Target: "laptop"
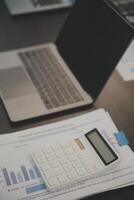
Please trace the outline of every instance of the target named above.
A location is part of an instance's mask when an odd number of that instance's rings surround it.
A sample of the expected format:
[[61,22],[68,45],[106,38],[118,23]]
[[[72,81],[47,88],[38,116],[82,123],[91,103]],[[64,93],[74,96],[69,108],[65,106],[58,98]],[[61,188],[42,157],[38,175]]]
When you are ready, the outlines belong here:
[[115,6],[116,6],[120,13],[121,12],[122,14],[129,22],[130,23],[134,26],[134,0],[110,0],[111,3]]
[[74,2],[74,0],[5,0],[6,3],[11,14],[12,15],[24,14],[27,13],[36,12],[48,10],[57,9],[61,8],[70,7]]
[[70,13],[62,29],[59,34],[55,43],[44,44],[0,53],[0,95],[11,121],[15,122],[28,119],[39,116],[62,112],[66,110],[74,110],[78,108],[82,108],[93,103],[100,93],[105,84],[133,37],[133,28],[114,10],[109,5],[106,1],[100,0],[88,1],[90,0],[77,0]]

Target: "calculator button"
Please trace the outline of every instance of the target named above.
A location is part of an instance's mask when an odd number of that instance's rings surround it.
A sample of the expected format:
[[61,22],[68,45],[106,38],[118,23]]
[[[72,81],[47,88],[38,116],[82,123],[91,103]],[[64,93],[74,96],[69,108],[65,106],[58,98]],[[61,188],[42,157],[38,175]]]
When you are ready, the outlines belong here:
[[78,159],[75,154],[70,154],[69,156],[68,154],[68,159],[72,162],[76,161]]
[[83,160],[83,166],[87,167],[91,167],[91,163],[89,163],[89,162],[85,160],[84,162]]
[[77,169],[76,168],[76,172],[77,172],[79,176],[84,176],[88,174],[85,169],[86,168],[82,167]]
[[60,164],[56,161],[58,160],[51,160],[49,163],[52,168],[58,167],[59,165]]
[[48,161],[54,160],[55,158],[54,154],[52,153],[47,154],[45,155]]
[[[85,158],[80,154],[77,155],[81,162],[83,163],[85,160]],[[87,160],[87,159],[86,158],[86,160]]]
[[85,168],[89,175],[93,173],[94,171],[90,166],[86,166]]
[[68,182],[68,179],[66,175],[63,174],[57,177],[57,178],[61,184],[62,183]]
[[50,169],[50,165],[47,163],[43,163],[40,167],[42,171],[45,171]]
[[62,157],[58,159],[60,160],[59,161],[61,165],[63,165],[67,163],[68,163],[68,159],[66,157]]
[[100,168],[99,163],[98,165],[94,164],[93,163],[92,169],[93,167],[94,172],[101,170],[101,166]]
[[78,176],[75,171],[69,171],[71,172],[67,173],[67,177],[72,180],[77,178]]
[[71,171],[73,168],[71,164],[65,164],[67,165],[63,165],[63,168],[65,172]]
[[54,178],[50,178],[48,179],[48,183],[50,186],[54,186],[59,185],[59,181],[58,180],[56,177],[52,177]]
[[85,159],[84,159],[80,161],[84,164],[83,165],[87,166],[88,164],[90,167],[91,164]]
[[73,153],[73,149],[68,147],[69,148],[65,148],[64,151],[67,155],[71,155]]
[[72,162],[72,164],[74,168],[78,168],[82,166],[81,162],[79,160],[75,160],[77,161]]
[[64,155],[63,151],[58,151],[56,152],[55,153],[57,158],[65,157],[64,156]]
[[44,175],[48,178],[56,176],[64,172],[63,171],[61,168],[56,168],[54,169],[50,169],[46,171],[44,171]]
[[42,157],[38,157],[38,160],[37,161],[39,164],[43,162],[43,158]]
[[79,148],[79,149],[84,150],[85,148],[83,144],[79,138],[77,138],[76,137],[75,142]]

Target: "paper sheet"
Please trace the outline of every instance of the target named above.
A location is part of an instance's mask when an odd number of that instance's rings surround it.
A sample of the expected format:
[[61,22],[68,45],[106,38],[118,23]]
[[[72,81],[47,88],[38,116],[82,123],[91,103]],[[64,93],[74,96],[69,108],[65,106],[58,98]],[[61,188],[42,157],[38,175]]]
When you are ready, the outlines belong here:
[[[134,178],[134,156],[132,152],[128,146],[119,147],[114,137],[113,133],[118,131],[115,126],[105,112],[105,111],[100,109],[91,113],[86,114],[70,119],[53,124],[43,126],[15,133],[0,136],[0,200],[45,200],[49,199],[60,200],[66,199],[67,200],[78,199],[85,196],[90,195],[115,188],[119,187],[130,182],[133,182]],[[86,179],[81,182],[65,187],[56,191],[50,192],[46,191],[46,186],[39,174],[31,158],[30,152],[41,147],[41,146],[58,141],[66,137],[75,137],[84,133],[94,128],[100,128],[106,136],[114,146],[120,153],[122,159],[120,164],[111,171],[93,179]]]
[[134,80],[134,40],[133,40],[125,53],[121,60],[117,66],[117,70],[121,76],[125,81],[129,81]]

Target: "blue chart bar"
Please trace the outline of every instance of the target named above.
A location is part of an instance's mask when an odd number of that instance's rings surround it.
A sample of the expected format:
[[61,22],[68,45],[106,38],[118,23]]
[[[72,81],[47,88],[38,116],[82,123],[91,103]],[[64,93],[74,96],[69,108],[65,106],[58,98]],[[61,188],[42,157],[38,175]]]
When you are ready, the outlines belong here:
[[39,177],[40,179],[41,175],[36,165],[34,167],[37,177]]
[[7,186],[10,186],[11,184],[11,182],[6,168],[5,168],[1,171],[3,171],[4,176]]
[[42,184],[37,185],[27,188],[26,189],[26,193],[28,194],[32,193],[46,189],[47,189],[46,183],[45,185],[44,183]]
[[29,178],[29,174],[28,176],[27,170],[25,166],[21,166],[21,168],[25,181],[29,181],[30,179]]
[[[12,184],[14,185],[20,183],[24,183],[26,181],[33,180],[31,179],[41,178],[41,175],[37,167],[36,166],[36,165],[29,169],[27,169],[25,165],[23,165],[20,167],[21,171],[19,170],[18,172],[10,171],[10,172],[6,169],[8,168],[3,168],[2,170],[5,181],[7,186],[11,186]],[[44,187],[43,185],[42,187]]]
[[21,174],[22,173],[17,173],[17,177],[20,183],[24,182],[23,178]]
[[10,174],[12,181],[13,184],[17,184],[17,180],[14,172],[10,172]]
[[35,179],[35,175],[33,170],[31,169],[29,169],[29,173],[32,179]]

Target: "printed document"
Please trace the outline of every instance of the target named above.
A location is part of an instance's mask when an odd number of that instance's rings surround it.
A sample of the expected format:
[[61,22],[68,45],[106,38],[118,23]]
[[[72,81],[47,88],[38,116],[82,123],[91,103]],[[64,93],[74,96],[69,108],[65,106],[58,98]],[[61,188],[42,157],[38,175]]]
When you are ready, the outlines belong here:
[[[94,194],[108,190],[125,186],[133,183],[134,177],[134,156],[131,150],[127,145],[120,147],[117,142],[114,135],[118,131],[111,119],[104,110],[100,109],[99,110],[55,123],[38,127],[0,136],[0,200],[45,200],[49,199],[60,200],[66,199],[67,200],[80,199],[80,198]],[[31,157],[31,151],[37,150],[41,147],[45,147],[46,144],[51,144],[64,138],[72,138],[87,132],[94,128],[98,128],[102,130],[105,135],[120,154],[121,160],[120,164],[115,167],[112,171],[106,171],[103,175],[92,178],[85,178],[83,181],[75,183],[71,185],[64,186],[64,188],[55,190],[51,192],[47,190],[46,185],[43,181],[38,170],[35,165]]]
[[117,70],[123,79],[125,81],[129,81],[134,80],[134,38],[133,40],[129,46],[127,50],[119,63],[117,67]]

